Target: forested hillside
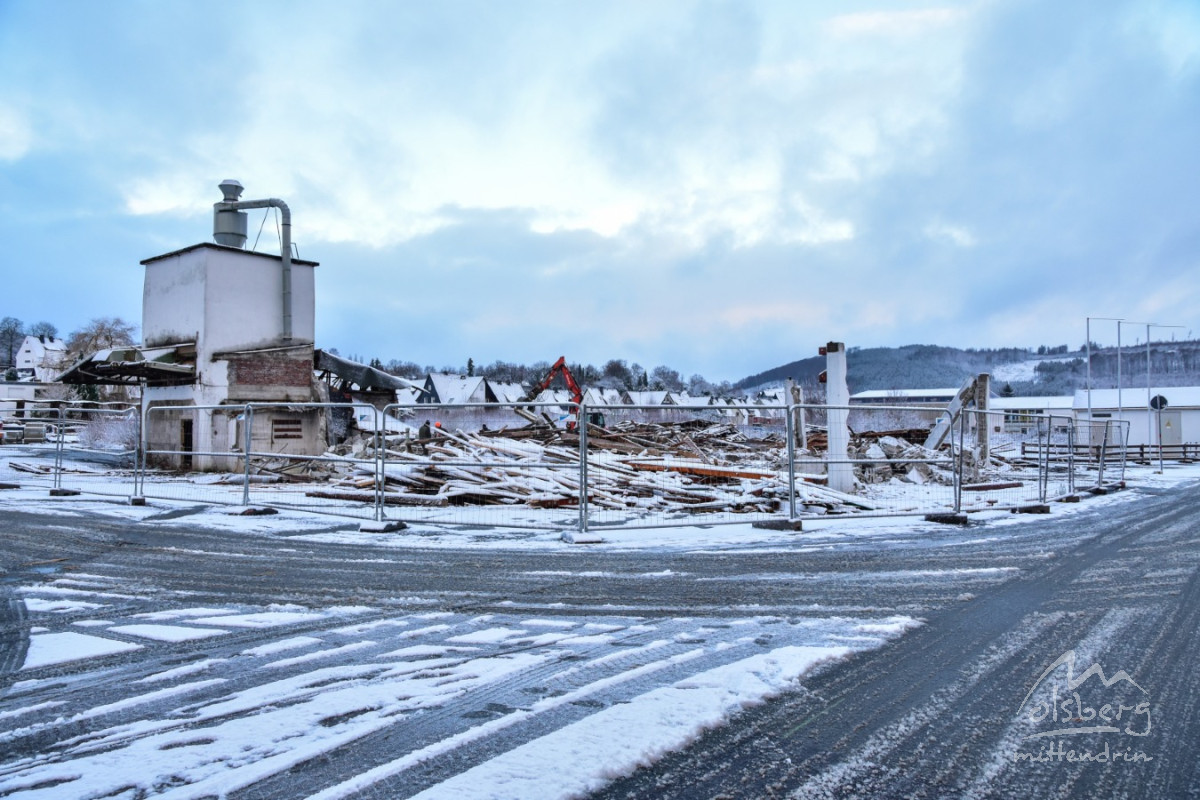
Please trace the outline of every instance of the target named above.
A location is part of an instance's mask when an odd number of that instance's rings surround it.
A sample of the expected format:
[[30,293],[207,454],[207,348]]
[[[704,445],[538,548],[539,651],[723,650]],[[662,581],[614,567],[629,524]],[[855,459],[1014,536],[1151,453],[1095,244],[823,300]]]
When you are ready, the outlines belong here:
[[[950,388],[959,386],[968,377],[985,371],[993,375],[995,391],[1023,396],[1040,395],[1068,395],[1087,386],[1087,355],[1085,350],[1068,351],[1066,347],[1040,348],[1036,352],[1021,348],[963,349],[932,345],[912,345],[896,348],[849,348],[847,366],[850,393],[873,390]],[[1121,348],[1092,347],[1092,387],[1099,389],[1122,387],[1145,387],[1147,380],[1147,353],[1144,345]],[[1150,349],[1150,383],[1155,386],[1200,385],[1200,341],[1152,342]],[[789,377],[811,386],[825,367],[825,357],[813,356],[745,378],[734,385],[738,389],[753,391],[762,387],[779,385]]]
[[[868,390],[957,387],[969,376],[983,372],[993,372],[997,366],[1026,360],[1035,357],[1029,350],[1018,348],[988,350],[962,349],[933,345],[909,345],[897,348],[849,348],[847,355],[848,381],[851,393]],[[734,386],[744,389],[779,383],[790,377],[802,383],[812,382],[825,367],[825,357],[814,356],[742,379]]]

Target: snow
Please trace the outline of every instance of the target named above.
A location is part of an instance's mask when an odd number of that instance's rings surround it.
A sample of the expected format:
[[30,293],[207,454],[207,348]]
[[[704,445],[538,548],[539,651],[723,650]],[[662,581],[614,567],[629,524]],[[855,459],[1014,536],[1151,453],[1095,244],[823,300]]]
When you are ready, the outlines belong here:
[[1039,358],[999,365],[992,370],[992,382],[1032,381],[1036,381],[1038,377],[1036,366],[1043,363],[1052,362],[1064,363],[1079,359],[1077,355],[1060,358]]
[[706,671],[609,708],[500,755],[414,796],[423,800],[501,800],[518,797],[527,800],[554,800],[573,797],[601,788],[610,779],[628,773],[690,743],[700,732],[720,724],[731,715],[780,693],[819,664],[846,656],[848,648],[814,647],[786,647]]
[[37,634],[30,637],[29,648],[22,669],[29,670],[47,666],[101,657],[140,649],[141,645],[116,641],[74,632],[66,632]]
[[499,628],[491,628],[482,631],[450,637],[447,641],[463,644],[495,643],[526,634],[528,631],[521,629]]
[[321,644],[322,640],[318,638],[309,636],[298,636],[289,638],[273,643],[252,648],[242,651],[244,655],[259,656],[265,656],[296,649],[309,647]]
[[34,612],[68,613],[91,610],[103,607],[103,604],[91,603],[61,599],[50,600],[41,598],[30,597],[25,600],[27,610]]
[[113,632],[166,642],[180,642],[189,641],[224,635],[230,632],[222,629],[208,628],[201,628],[146,624],[113,626],[107,630]]
[[[491,757],[421,792],[423,798],[576,797],[680,747],[743,709],[799,686],[819,666],[903,635],[921,622],[893,607],[851,617],[808,608],[804,617],[772,616],[757,608],[719,620],[691,619],[687,608],[649,619],[608,607],[567,619],[554,618],[553,602],[492,614],[445,611],[419,613],[429,597],[391,598],[387,607],[197,606],[157,611],[148,599],[118,592],[107,578],[77,574],[13,588],[36,623],[22,671],[69,667],[76,682],[132,662],[142,665],[116,693],[70,705],[53,694],[65,679],[34,674],[10,687],[0,699],[0,747],[20,736],[43,736],[52,741],[58,727],[90,720],[87,744],[18,760],[0,760],[0,795],[27,798],[225,796],[406,721],[502,696],[505,688],[534,674],[543,693],[523,696],[484,720],[451,714],[457,725],[312,797],[347,798],[428,761],[486,743]],[[918,536],[951,545],[991,538],[911,519],[806,521],[803,533],[760,530],[748,525],[602,530],[602,551],[753,553],[887,546]],[[677,570],[600,571],[571,569],[569,557],[579,550],[546,530],[482,535],[464,528],[424,527],[420,534],[364,534],[293,510],[245,524],[222,508],[191,513],[180,522],[267,536],[286,528],[290,540],[333,541],[362,547],[365,554],[427,554],[440,548],[558,552],[565,568],[530,575],[642,581],[689,575]],[[954,591],[1010,578],[1013,566],[847,573],[821,578],[848,584],[870,580],[943,582]],[[908,716],[879,731],[858,754],[811,782],[810,789],[877,768],[887,749],[922,721]],[[158,503],[150,511],[99,502],[51,503],[40,493],[23,490],[0,497],[0,503],[81,516],[96,513],[141,520],[180,504]],[[961,703],[985,670],[1003,663],[1051,626],[1048,615],[1002,642],[990,659],[933,700],[933,706]],[[1075,645],[1082,658],[1119,634],[1136,611],[1112,614]],[[1139,484],[1161,488],[1200,477],[1200,465],[1136,471]],[[1061,516],[1129,500],[1133,493],[1121,492],[1054,509]],[[814,576],[746,571],[719,580],[812,581]],[[1030,519],[1002,512],[983,512],[990,535]],[[514,746],[489,747],[518,729],[537,732]],[[176,655],[189,642],[197,660],[181,664]],[[1163,568],[1147,578],[1180,576],[1180,569]],[[1016,724],[1007,735],[1016,743],[1028,731]],[[770,649],[756,641],[771,633]]]

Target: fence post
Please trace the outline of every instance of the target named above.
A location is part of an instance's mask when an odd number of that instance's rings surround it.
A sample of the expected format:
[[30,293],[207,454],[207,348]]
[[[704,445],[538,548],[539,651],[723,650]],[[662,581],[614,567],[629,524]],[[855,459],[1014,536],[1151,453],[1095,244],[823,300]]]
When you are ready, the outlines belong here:
[[245,421],[244,432],[244,473],[242,505],[248,506],[250,502],[250,466],[252,442],[253,408],[250,404],[245,404],[243,412]]
[[387,423],[386,406],[383,413],[372,406],[375,422],[375,434],[374,438],[375,448],[374,458],[375,484],[375,507],[374,511],[375,521],[381,523],[383,519],[384,491],[386,479],[386,439],[383,429]]
[[1039,418],[1038,425],[1039,446],[1042,442],[1043,430],[1045,431],[1045,443],[1042,449],[1044,454],[1039,460],[1038,503],[1045,504],[1048,487],[1051,458],[1050,448],[1052,443],[1050,433],[1051,427]]
[[793,522],[796,518],[796,504],[795,447],[795,426],[794,422],[795,416],[793,403],[787,403],[785,425],[787,446],[788,476],[788,498],[789,520]]
[[962,489],[965,466],[965,432],[968,414],[959,413],[959,442],[957,457],[954,461],[954,514],[961,514]]
[[58,408],[58,414],[59,420],[57,441],[56,442],[54,462],[54,475],[52,483],[54,489],[61,489],[61,478],[63,466],[63,452],[65,436],[65,416],[63,408]]
[[145,483],[145,472],[147,467],[149,443],[149,419],[150,407],[148,403],[143,402],[140,414],[141,420],[140,443],[140,468],[137,478],[137,482],[138,496],[145,497],[144,481]]
[[1067,430],[1068,442],[1068,494],[1074,495],[1075,491],[1075,454],[1076,428],[1073,421],[1068,420]]
[[586,534],[588,530],[588,475],[587,463],[588,449],[587,445],[588,425],[588,417],[585,403],[581,403],[578,408],[579,432],[579,461],[580,465],[579,480],[579,506],[580,514],[578,524],[578,530],[582,533]]

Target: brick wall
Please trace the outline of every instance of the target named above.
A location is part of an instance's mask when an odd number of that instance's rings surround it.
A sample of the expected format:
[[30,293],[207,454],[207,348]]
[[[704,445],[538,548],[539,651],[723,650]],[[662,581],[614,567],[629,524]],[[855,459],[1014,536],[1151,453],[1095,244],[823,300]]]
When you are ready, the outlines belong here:
[[305,402],[312,400],[312,351],[299,350],[290,352],[227,355],[229,388],[228,399],[233,402],[244,401],[267,401],[271,400]]

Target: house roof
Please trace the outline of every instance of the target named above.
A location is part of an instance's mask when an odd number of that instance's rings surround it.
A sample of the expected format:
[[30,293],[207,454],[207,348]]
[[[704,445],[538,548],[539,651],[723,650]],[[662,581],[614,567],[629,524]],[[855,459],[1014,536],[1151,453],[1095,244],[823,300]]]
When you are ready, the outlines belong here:
[[480,390],[484,379],[480,376],[464,376],[441,373],[431,373],[427,378],[426,388],[433,390],[432,401],[443,404],[458,404],[470,402],[482,402],[485,394]]
[[870,390],[863,391],[853,394],[850,399],[855,400],[888,399],[944,398],[948,401],[956,396],[960,390],[959,388],[936,388],[934,389],[892,389]]
[[622,404],[622,395],[620,390],[614,389],[606,389],[595,387],[589,387],[584,392],[584,401],[589,405],[597,406],[618,405]]
[[1062,396],[989,397],[989,408],[997,410],[1043,410],[1054,409],[1067,410],[1073,407],[1074,397],[1069,395]]
[[629,391],[625,393],[628,398],[629,405],[665,405],[674,403],[669,392],[660,390],[645,390],[641,391]]
[[88,355],[78,361],[61,374],[58,379],[62,383],[118,385],[133,384],[144,380],[148,386],[188,385],[195,379],[195,343],[186,343],[166,347],[142,348],[133,346],[103,350]]
[[326,372],[355,385],[361,390],[383,389],[393,391],[416,388],[420,391],[419,385],[411,381],[363,364],[345,359],[319,349],[314,351],[314,366],[318,371]]
[[526,390],[520,383],[509,383],[488,381],[488,386],[497,402],[504,403],[518,402],[522,400],[526,394]]
[[65,352],[66,348],[66,341],[60,338],[41,336],[27,335],[22,342],[20,350],[24,351],[27,346],[32,350],[39,350],[44,353],[53,351],[60,352]]
[[[170,258],[201,249],[210,249],[271,259],[277,261],[283,261],[280,255],[261,252],[207,242],[202,242],[193,245],[146,259],[139,263],[144,266],[162,260]],[[290,262],[294,265],[310,266],[314,267],[319,266],[318,262],[304,260],[297,258],[292,258]]]

